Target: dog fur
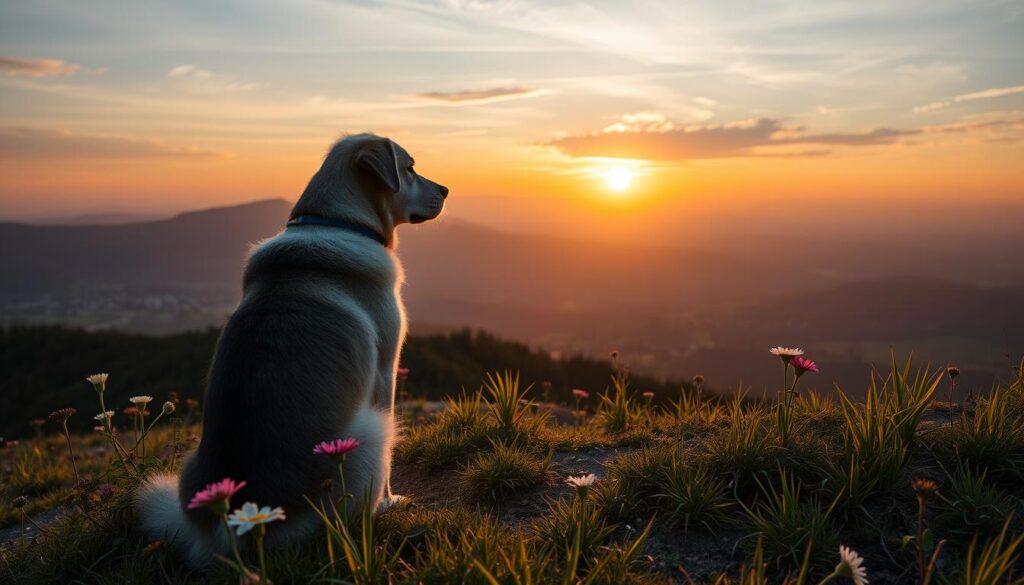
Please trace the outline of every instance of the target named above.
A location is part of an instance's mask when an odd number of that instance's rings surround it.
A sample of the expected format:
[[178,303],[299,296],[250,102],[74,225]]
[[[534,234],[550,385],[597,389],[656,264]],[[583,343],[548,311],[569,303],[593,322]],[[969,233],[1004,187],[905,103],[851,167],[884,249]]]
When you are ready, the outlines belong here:
[[352,230],[318,225],[293,226],[256,246],[249,256],[243,280],[243,297],[221,333],[212,363],[204,405],[203,434],[198,448],[185,462],[181,474],[152,476],[138,492],[136,502],[143,529],[149,536],[177,544],[193,569],[206,569],[216,554],[226,554],[227,540],[218,518],[205,509],[186,510],[187,503],[197,491],[228,476],[248,483],[231,501],[235,507],[246,501],[284,508],[288,520],[268,526],[267,547],[300,541],[316,531],[319,520],[304,498],[319,502],[324,480],[336,478],[337,468],[329,458],[312,454],[314,444],[335,438],[356,437],[362,444],[345,459],[346,486],[360,507],[367,492],[374,510],[400,500],[390,490],[391,451],[395,439],[394,392],[399,352],[406,333],[406,320],[400,297],[403,269],[394,253],[396,225],[438,217],[449,189],[416,174],[410,154],[392,141],[369,134],[348,136],[334,145],[291,212],[291,217],[316,216],[362,224],[384,237],[385,245]]

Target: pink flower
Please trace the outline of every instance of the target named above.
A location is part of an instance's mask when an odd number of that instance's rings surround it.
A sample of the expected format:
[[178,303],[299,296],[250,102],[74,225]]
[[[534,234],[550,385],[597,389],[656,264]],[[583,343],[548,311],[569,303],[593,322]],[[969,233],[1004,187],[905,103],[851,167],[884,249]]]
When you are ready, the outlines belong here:
[[819,373],[819,369],[815,362],[801,356],[795,356],[791,362],[796,371],[797,376],[800,376],[806,372]]
[[408,377],[408,376],[410,372],[409,368],[399,367],[397,370],[397,375],[400,377]]
[[572,394],[578,398],[587,398],[589,397],[589,393],[581,389],[573,389]]
[[226,478],[218,482],[209,484],[205,489],[201,490],[194,495],[187,506],[188,509],[209,508],[217,513],[226,513],[230,508],[229,500],[233,496],[246,485],[245,481],[237,482],[230,478]]
[[337,461],[339,461],[349,452],[359,447],[361,442],[353,438],[348,438],[322,442],[314,447],[313,453],[317,455],[326,455],[331,457]]
[[655,393],[651,391],[647,391],[642,393],[642,396],[649,399],[654,397]]

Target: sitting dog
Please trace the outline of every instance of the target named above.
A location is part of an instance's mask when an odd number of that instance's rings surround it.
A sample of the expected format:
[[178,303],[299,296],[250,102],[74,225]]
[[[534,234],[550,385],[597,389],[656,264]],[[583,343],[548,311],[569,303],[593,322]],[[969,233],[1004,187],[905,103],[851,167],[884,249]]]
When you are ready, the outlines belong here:
[[391,453],[395,436],[394,405],[398,358],[407,327],[400,295],[403,268],[394,253],[396,225],[431,220],[441,213],[448,189],[417,174],[412,157],[392,140],[369,134],[347,136],[332,147],[295,206],[285,231],[253,247],[244,274],[242,299],[221,333],[212,364],[205,398],[202,439],[195,453],[186,460],[180,475],[154,475],[139,491],[136,502],[143,529],[149,536],[179,544],[192,568],[207,568],[215,555],[227,553],[227,538],[219,518],[206,509],[185,509],[193,495],[209,484],[229,477],[247,484],[231,501],[235,508],[247,501],[284,508],[288,520],[268,526],[267,547],[299,541],[313,533],[321,523],[305,498],[319,503],[325,480],[337,478],[337,468],[330,458],[313,454],[313,447],[323,441],[353,437],[362,444],[347,456],[344,470],[347,492],[353,495],[357,513],[367,493],[375,510],[400,500],[390,490]]

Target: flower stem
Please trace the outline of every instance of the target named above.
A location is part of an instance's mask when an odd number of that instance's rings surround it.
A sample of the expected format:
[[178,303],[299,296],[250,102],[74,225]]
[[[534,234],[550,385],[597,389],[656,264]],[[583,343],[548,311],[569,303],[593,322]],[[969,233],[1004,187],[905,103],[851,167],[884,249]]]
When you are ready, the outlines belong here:
[[239,569],[243,574],[243,576],[247,576],[250,572],[247,566],[241,558],[233,532],[228,521],[228,515],[226,512],[221,515],[222,522],[227,535],[230,547]]
[[348,519],[347,507],[348,493],[346,487],[344,473],[344,466],[345,456],[342,455],[338,464],[341,490],[342,508],[343,520],[347,523]]
[[266,531],[265,525],[259,525],[257,528],[256,540],[258,557],[260,569],[260,583],[264,583],[266,578],[266,565],[264,549],[264,542]]
[[72,465],[76,479],[76,486],[80,481],[80,477],[75,459],[71,440],[66,419],[62,423],[63,429],[67,444]]

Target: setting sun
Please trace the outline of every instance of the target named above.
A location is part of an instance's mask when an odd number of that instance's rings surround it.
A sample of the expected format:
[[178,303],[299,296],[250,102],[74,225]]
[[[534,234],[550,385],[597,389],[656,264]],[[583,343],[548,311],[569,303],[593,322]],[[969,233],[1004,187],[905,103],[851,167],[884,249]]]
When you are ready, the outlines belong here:
[[629,188],[632,182],[632,174],[630,170],[621,166],[616,166],[607,170],[604,175],[605,182],[610,189],[617,192],[621,192]]

